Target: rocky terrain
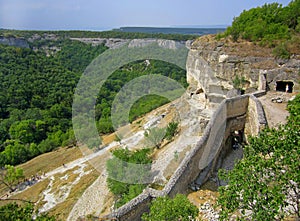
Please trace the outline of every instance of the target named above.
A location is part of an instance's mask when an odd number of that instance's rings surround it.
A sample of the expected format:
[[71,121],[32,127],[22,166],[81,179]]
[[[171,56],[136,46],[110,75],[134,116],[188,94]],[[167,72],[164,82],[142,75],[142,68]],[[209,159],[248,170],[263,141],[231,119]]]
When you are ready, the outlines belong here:
[[[288,60],[278,59],[272,56],[272,49],[259,46],[253,43],[243,41],[236,43],[232,42],[228,39],[217,40],[212,36],[208,35],[197,39],[190,47],[189,57],[187,63],[187,81],[196,89],[202,89],[207,96],[209,101],[213,103],[217,103],[224,98],[233,96],[238,94],[233,89],[241,89],[246,93],[250,93],[259,90],[276,90],[276,82],[283,81],[289,81],[293,82],[293,92],[300,92],[299,80],[300,60],[298,55],[294,55]],[[235,83],[235,79],[241,80]],[[262,88],[264,84],[268,88]]]

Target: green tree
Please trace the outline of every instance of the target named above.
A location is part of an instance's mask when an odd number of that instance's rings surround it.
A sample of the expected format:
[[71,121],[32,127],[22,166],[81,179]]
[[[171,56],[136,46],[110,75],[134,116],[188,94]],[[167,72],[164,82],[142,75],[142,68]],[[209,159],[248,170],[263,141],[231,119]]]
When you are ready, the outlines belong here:
[[33,204],[28,203],[23,205],[19,205],[15,203],[10,203],[0,207],[0,221],[30,221],[34,220],[41,221],[54,221],[56,220],[54,216],[50,216],[46,214],[43,214],[38,216],[34,219],[33,220],[33,215],[35,215],[34,210]]
[[17,165],[18,163],[22,163],[26,161],[30,155],[28,148],[17,140],[7,140],[4,144],[4,151],[1,152],[0,157],[1,155],[0,162],[0,166],[3,166],[7,164],[13,165]]
[[173,198],[175,199],[171,199],[168,197],[159,197],[152,202],[150,208],[150,212],[148,213],[144,213],[142,216],[142,220],[145,221],[188,221],[194,219],[198,216],[198,208],[189,201],[186,196],[179,194],[178,194]]
[[114,194],[117,199],[116,206],[119,207],[132,199],[141,193],[146,186],[142,181],[150,175],[151,165],[150,153],[150,149],[144,149],[135,151],[131,151],[127,149],[117,149],[113,151],[113,158],[107,161],[107,167],[108,177],[107,181],[110,191]]
[[[281,44],[283,42],[287,42],[295,33],[299,32],[300,0],[292,0],[288,5],[284,7],[280,4],[276,3],[266,4],[260,7],[253,8],[249,10],[244,10],[239,16],[234,18],[231,26],[227,28],[227,29],[223,35],[218,35],[218,38],[225,36],[231,36],[234,41],[236,41],[240,38],[245,39],[249,41],[258,42],[262,45],[266,45],[270,47],[274,47]],[[282,51],[281,48],[277,48],[277,53]],[[287,57],[286,51],[284,51],[285,57]]]
[[[235,165],[233,170],[229,171],[221,170],[219,173],[221,179],[227,181],[228,185],[219,188],[220,196],[218,200],[219,205],[222,207],[221,216],[222,220],[227,220],[230,215],[239,210],[241,211],[240,218],[245,218],[245,211],[251,211],[251,220],[274,220],[283,218],[291,213],[300,218],[300,198],[299,200],[300,191],[299,187],[300,181],[299,167],[300,157],[300,123],[299,119],[300,113],[300,97],[299,95],[287,106],[291,114],[286,125],[281,126],[277,129],[272,129],[268,128],[261,132],[258,137],[251,137],[249,140],[249,145],[244,148],[244,158]],[[290,212],[286,212],[287,207],[292,208]]]
[[12,191],[16,190],[15,189],[15,185],[19,182],[20,179],[24,178],[23,171],[21,168],[17,168],[13,166],[9,165],[6,165],[4,169],[1,169],[0,174],[0,182],[10,189]]

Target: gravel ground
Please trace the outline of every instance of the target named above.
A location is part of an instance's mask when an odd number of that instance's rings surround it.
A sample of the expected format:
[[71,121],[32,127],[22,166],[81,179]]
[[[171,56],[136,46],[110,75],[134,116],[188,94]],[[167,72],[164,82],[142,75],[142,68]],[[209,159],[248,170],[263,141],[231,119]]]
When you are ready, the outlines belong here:
[[103,171],[103,172],[95,182],[88,188],[86,190],[74,206],[67,219],[69,221],[77,220],[77,218],[86,216],[90,214],[94,214],[96,210],[100,213],[105,202],[104,203],[105,198],[109,192],[109,191],[106,184],[106,180],[107,176],[106,171]]

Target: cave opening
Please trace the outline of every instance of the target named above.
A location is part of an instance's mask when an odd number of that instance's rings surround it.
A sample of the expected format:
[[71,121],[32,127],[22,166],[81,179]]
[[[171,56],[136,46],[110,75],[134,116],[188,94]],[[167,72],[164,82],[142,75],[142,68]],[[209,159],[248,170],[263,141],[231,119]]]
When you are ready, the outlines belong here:
[[294,84],[292,81],[277,81],[276,84],[276,91],[291,93],[293,92],[293,88]]

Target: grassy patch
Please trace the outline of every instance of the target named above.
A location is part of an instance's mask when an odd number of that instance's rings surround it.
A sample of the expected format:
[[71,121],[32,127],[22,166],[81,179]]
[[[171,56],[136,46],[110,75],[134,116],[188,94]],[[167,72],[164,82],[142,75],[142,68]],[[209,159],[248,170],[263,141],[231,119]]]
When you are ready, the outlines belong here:
[[[25,200],[33,202],[37,202],[39,200],[41,192],[46,189],[50,181],[49,179],[46,179],[36,184],[32,187],[27,189],[24,191],[9,198],[12,199],[17,199]],[[7,201],[0,201],[0,206],[2,206],[8,203],[10,203],[14,201],[9,200]],[[14,202],[19,202],[21,202],[18,200]]]
[[46,173],[57,168],[58,167],[62,165],[75,160],[83,156],[81,152],[79,147],[68,148],[64,147],[65,148],[59,148],[58,150],[41,155],[25,163],[17,166],[23,168],[25,177],[29,177],[33,175],[33,176],[39,173],[45,172]]

